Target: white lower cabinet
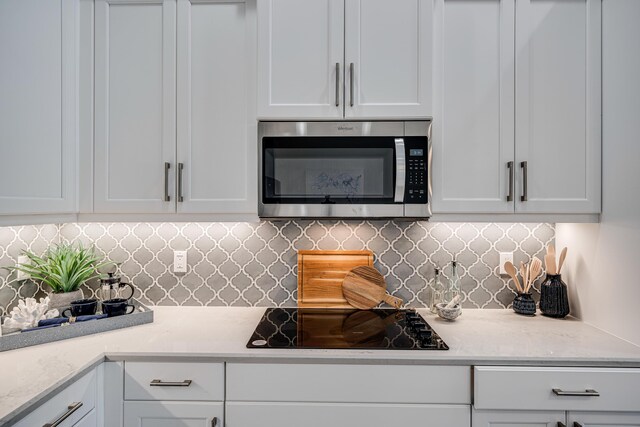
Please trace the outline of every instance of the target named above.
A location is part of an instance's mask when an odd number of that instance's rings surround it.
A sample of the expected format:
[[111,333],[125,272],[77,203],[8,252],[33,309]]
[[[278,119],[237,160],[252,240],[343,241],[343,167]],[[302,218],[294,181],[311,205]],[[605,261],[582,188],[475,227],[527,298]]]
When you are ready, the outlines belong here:
[[288,364],[228,363],[226,374],[226,427],[316,427],[333,426],[337,427],[427,425],[431,427],[470,427],[470,407],[471,369],[466,366],[395,366],[327,364]]
[[565,418],[565,411],[523,411],[501,410],[478,410],[474,408],[472,412],[472,423],[473,427],[560,427],[564,424]]
[[76,427],[94,427],[98,426],[97,415],[96,409],[93,409],[86,415],[77,423],[73,426]]
[[226,427],[327,427],[391,426],[426,425],[433,427],[470,427],[469,407],[465,405],[426,405],[404,404],[315,403],[267,402],[227,402],[226,407]]
[[224,404],[221,402],[193,402],[141,401],[133,401],[124,403],[124,427],[222,427],[224,424]]
[[[95,412],[97,387],[96,374],[94,369],[64,389],[58,392],[51,398],[18,422],[14,427],[32,427],[53,425],[61,427],[97,427]],[[93,416],[87,417],[93,411]]]
[[515,367],[488,366],[474,368],[474,407],[472,413],[472,425],[476,427],[640,427],[640,399],[636,391],[640,385],[640,370],[624,368]]
[[[568,412],[567,427],[640,427],[640,412],[631,413],[609,412]],[[640,410],[640,405],[638,409]]]

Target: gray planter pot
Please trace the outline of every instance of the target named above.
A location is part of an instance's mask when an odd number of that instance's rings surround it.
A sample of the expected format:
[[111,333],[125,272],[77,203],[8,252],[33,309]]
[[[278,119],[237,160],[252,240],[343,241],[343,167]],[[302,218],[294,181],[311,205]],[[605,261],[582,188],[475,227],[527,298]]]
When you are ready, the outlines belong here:
[[61,314],[64,309],[70,307],[71,302],[76,300],[83,299],[84,295],[81,289],[72,292],[62,293],[49,293],[48,295],[50,299],[49,309],[57,309]]

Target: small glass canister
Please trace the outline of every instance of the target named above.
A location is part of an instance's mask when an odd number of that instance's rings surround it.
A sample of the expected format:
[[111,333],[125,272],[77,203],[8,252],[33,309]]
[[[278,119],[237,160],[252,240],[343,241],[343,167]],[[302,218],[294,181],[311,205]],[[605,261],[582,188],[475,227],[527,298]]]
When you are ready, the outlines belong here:
[[568,297],[567,285],[562,281],[562,277],[559,273],[555,275],[547,275],[541,286],[541,297],[539,305],[542,314],[549,317],[560,318],[566,317],[570,312]]

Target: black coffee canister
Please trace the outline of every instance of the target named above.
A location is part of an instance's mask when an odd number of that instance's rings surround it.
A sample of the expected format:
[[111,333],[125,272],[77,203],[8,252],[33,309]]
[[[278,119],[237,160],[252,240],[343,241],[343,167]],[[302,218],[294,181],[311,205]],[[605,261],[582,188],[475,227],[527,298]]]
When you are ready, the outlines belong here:
[[555,275],[547,275],[541,286],[541,297],[539,306],[543,315],[556,318],[563,318],[569,314],[570,310],[568,298],[568,293],[566,284],[562,280],[561,274]]

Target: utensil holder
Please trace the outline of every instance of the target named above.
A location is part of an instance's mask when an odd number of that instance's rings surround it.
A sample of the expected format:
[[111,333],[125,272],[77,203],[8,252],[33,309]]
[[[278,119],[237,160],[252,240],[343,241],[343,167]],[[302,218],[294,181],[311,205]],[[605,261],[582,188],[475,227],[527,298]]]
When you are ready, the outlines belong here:
[[536,309],[536,305],[531,293],[519,293],[514,299],[512,307],[513,307],[514,312],[523,315],[531,316],[535,315]]
[[543,315],[555,318],[563,318],[569,314],[570,312],[568,297],[567,285],[563,282],[560,274],[555,275],[547,275],[541,286],[541,290],[540,309]]

